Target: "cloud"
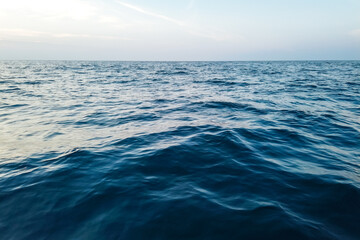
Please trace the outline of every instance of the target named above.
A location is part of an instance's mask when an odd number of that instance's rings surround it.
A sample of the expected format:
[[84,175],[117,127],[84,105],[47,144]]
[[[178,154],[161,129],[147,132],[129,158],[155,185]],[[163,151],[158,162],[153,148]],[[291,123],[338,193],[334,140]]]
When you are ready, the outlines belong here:
[[118,17],[108,13],[103,9],[103,5],[92,2],[87,2],[80,0],[69,0],[57,1],[35,0],[31,1],[21,0],[14,0],[10,1],[5,1],[1,4],[0,13],[0,41],[42,42],[46,42],[75,39],[114,40],[131,40],[125,34],[130,24],[123,21]]
[[33,16],[49,19],[54,19],[69,18],[75,20],[84,20],[92,18],[97,12],[97,8],[94,6],[84,1],[80,0],[66,0],[58,1],[36,0],[29,1],[25,0],[12,0],[10,1],[4,1],[1,3],[1,7],[0,11],[5,14],[9,12],[11,14],[24,15],[29,17]]
[[47,34],[46,32],[36,31],[25,29],[13,29],[1,28],[0,31],[0,35],[3,39],[13,37],[37,37],[42,36]]
[[119,36],[107,35],[103,35],[85,34],[79,34],[65,33],[61,33],[59,34],[52,34],[51,37],[58,38],[84,38],[95,39],[112,40],[134,40],[130,38],[121,37]]
[[38,42],[51,40],[58,39],[85,39],[83,38],[91,39],[114,40],[134,40],[132,39],[118,36],[110,35],[88,34],[84,34],[62,33],[56,33],[50,32],[36,31],[25,29],[12,29],[0,28],[0,40],[4,41],[5,40],[10,41],[27,40],[33,42]]
[[[180,34],[185,34],[202,39],[207,39],[218,42],[231,40],[235,38],[231,34],[227,34],[222,30],[210,25],[204,26],[198,26],[192,22],[191,23],[162,14],[119,0],[114,1],[123,8],[114,10],[114,6],[94,1],[88,2],[81,0],[67,0],[59,1],[35,0],[31,1],[23,0],[4,1],[0,9],[0,38],[10,40],[19,40],[22,36],[24,41],[33,41],[34,39],[46,41],[52,38],[56,39],[60,38],[64,39],[77,38],[112,39],[120,39],[127,40],[131,38],[138,38],[148,33],[154,29],[150,27],[144,32],[138,30],[144,29],[144,25],[153,23],[150,19],[145,22],[133,14],[134,11],[146,16],[177,26],[176,30],[181,30]],[[189,6],[193,6],[194,0],[189,0]],[[167,27],[163,28],[164,32]]]
[[166,21],[174,23],[180,26],[184,26],[184,23],[175,19],[168,17],[164,15],[149,11],[134,5],[130,4],[120,1],[115,1],[118,3],[123,6],[136,11],[144,14],[150,16],[157,18],[162,19]]
[[27,29],[13,28],[15,29],[0,28],[0,41],[15,42],[44,42],[44,39],[49,38],[49,36],[50,36],[48,32],[38,31]]
[[[203,27],[200,31],[200,29],[188,24],[187,23],[167,16],[153,12],[131,4],[120,1],[115,1],[119,4],[129,9],[136,11],[145,15],[164,20],[165,21],[175,24],[179,26],[188,33],[194,36],[210,39],[216,41],[223,41],[228,40],[232,38],[231,36],[220,31],[212,29],[210,30],[205,30]],[[194,5],[194,0],[191,0],[188,7],[192,7],[193,3]],[[241,37],[237,39],[242,39],[242,37]]]

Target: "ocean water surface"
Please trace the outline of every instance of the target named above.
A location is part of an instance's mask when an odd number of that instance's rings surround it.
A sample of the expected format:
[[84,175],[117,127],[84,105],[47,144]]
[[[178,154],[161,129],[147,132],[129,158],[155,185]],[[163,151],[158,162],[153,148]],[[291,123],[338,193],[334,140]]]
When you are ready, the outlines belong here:
[[0,239],[360,239],[360,61],[248,62],[104,62],[60,61],[0,61]]

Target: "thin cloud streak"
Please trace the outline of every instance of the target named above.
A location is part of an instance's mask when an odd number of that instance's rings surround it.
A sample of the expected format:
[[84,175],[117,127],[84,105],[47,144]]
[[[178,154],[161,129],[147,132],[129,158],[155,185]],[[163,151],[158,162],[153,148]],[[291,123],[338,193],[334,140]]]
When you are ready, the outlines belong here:
[[146,10],[142,9],[142,8],[120,1],[115,1],[118,3],[123,6],[141,13],[161,19],[166,20],[166,21],[174,23],[180,26],[184,26],[185,24],[182,22],[172,18],[166,16],[161,14],[156,13]]
[[63,33],[61,34],[55,34],[51,35],[52,37],[59,38],[83,38],[96,39],[113,40],[132,40],[134,39],[122,37],[117,36],[105,35],[100,35],[82,34],[77,34]]
[[0,36],[3,35],[2,37],[4,38],[11,37],[36,37],[48,34],[46,32],[36,31],[25,29],[15,29],[1,28],[0,31]]
[[61,33],[54,33],[50,32],[36,31],[25,29],[9,29],[1,28],[0,31],[0,40],[13,40],[16,38],[33,38],[54,39],[79,38],[97,39],[112,40],[132,40],[134,39],[124,37],[108,35],[86,34]]
[[[200,30],[188,25],[186,23],[161,14],[156,13],[131,4],[120,1],[115,1],[119,4],[125,7],[133,10],[146,15],[161,19],[171,23],[173,23],[183,28],[187,32],[192,35],[199,37],[206,38],[217,41],[222,41],[231,39],[230,38],[223,35],[225,34],[217,34],[217,31],[211,31],[211,33]],[[243,39],[241,36],[239,39]]]

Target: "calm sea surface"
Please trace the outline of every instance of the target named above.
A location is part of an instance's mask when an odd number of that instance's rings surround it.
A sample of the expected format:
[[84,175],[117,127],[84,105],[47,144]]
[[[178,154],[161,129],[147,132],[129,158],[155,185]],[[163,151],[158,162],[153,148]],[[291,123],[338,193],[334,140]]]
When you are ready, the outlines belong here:
[[50,61],[0,61],[0,239],[241,239],[360,239],[360,61],[272,62],[92,62]]

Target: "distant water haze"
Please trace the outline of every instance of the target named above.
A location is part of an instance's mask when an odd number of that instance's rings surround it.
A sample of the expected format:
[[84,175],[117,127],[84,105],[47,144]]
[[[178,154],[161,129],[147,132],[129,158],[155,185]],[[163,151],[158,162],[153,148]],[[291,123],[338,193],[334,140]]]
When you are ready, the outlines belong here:
[[354,60],[360,58],[360,0],[320,0],[316,1],[304,0],[287,1],[283,0],[268,1],[264,0],[248,1],[176,0],[172,1],[158,0],[151,1],[139,0],[130,1],[124,0],[92,1],[72,0],[53,1],[37,0],[28,1],[24,0],[0,0],[0,59],[28,59],[119,60],[262,60],[341,59]]

